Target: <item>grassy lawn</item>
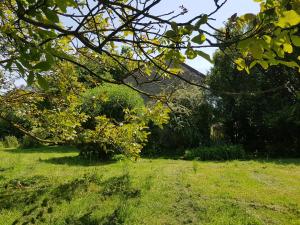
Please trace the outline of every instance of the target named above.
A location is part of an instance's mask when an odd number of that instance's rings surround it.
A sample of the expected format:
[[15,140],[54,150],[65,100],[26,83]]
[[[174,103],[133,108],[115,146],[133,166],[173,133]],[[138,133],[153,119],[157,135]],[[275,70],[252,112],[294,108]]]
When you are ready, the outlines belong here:
[[10,149],[0,150],[0,225],[21,224],[59,224],[82,225],[111,224],[215,224],[285,224],[289,225],[300,224],[300,160],[254,161],[202,162],[161,159],[142,159],[136,162],[123,161],[108,163],[91,163],[78,159],[76,150],[68,147],[51,147],[27,150]]

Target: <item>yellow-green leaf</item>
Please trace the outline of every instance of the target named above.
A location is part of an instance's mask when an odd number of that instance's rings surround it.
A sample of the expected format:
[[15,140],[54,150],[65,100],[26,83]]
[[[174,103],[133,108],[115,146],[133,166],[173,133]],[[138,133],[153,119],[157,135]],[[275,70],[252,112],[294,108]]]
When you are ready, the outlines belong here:
[[300,37],[295,35],[292,35],[291,38],[292,42],[295,46],[300,47]]
[[194,37],[194,39],[193,37],[191,41],[195,43],[200,44],[204,43],[206,39],[206,36],[204,34],[200,33],[200,34]]
[[285,28],[297,25],[300,23],[300,16],[297,12],[293,10],[288,10],[290,11],[284,11],[278,21],[276,25],[277,25],[282,28]]

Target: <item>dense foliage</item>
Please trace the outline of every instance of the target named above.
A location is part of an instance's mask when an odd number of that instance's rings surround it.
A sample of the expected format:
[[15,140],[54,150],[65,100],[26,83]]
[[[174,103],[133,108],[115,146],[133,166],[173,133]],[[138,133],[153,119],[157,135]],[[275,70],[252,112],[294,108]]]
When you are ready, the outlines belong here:
[[14,136],[5,136],[2,143],[4,144],[2,145],[6,148],[15,148],[19,146],[19,142],[17,138]]
[[[130,116],[142,116],[144,105],[142,97],[136,92],[125,86],[109,84],[105,84],[86,91],[81,99],[82,104],[79,109],[88,116],[87,120],[83,123],[82,127],[93,132],[96,130],[99,119],[101,116],[103,121],[108,118],[115,124],[109,129],[117,128],[117,135],[121,135],[123,138],[124,144],[130,145],[130,142],[135,143],[140,145],[147,140],[147,133],[142,134],[141,129],[143,129],[142,125],[128,119],[129,114],[130,112]],[[94,140],[92,137],[89,141],[81,134],[82,141],[77,145],[81,151],[81,155],[86,157],[93,158],[107,159],[118,153],[123,153],[124,146],[122,147],[114,140],[110,140],[106,136],[107,140]],[[140,135],[135,135],[131,132],[140,132]],[[121,139],[114,136],[110,138],[117,139]],[[126,135],[122,132],[128,132]],[[127,127],[126,128],[122,131],[123,127]]]
[[183,154],[185,148],[190,148],[209,145],[210,143],[210,128],[212,121],[212,116],[211,107],[208,102],[203,91],[197,87],[188,85],[185,85],[174,92],[168,103],[171,110],[169,123],[164,126],[164,129],[158,129],[154,126],[152,126],[150,140],[148,147],[150,149],[156,149],[156,154],[161,154],[165,153],[172,154]]
[[82,99],[83,103],[80,109],[88,115],[95,117],[101,115],[105,115],[110,118],[112,118],[119,122],[124,120],[125,114],[125,109],[133,110],[134,109],[140,109],[145,106],[142,97],[136,92],[129,88],[125,86],[110,84],[105,84],[97,87],[93,89],[87,90],[84,94]]
[[[259,67],[254,67],[251,74],[249,75],[237,70],[232,62],[226,55],[219,52],[215,56],[215,63],[208,79],[211,87],[215,90],[212,94],[212,101],[216,110],[216,116],[223,125],[224,134],[228,142],[238,144],[243,144],[248,151],[254,154],[275,156],[300,155],[300,140],[299,136],[300,130],[300,101],[299,97],[300,85],[300,80],[298,71],[282,66],[274,66],[263,72]],[[238,94],[230,95],[226,92],[234,92]]]
[[245,151],[242,146],[238,145],[219,145],[215,146],[209,147],[194,148],[186,150],[185,153],[184,157],[185,159],[194,160],[204,160],[202,161],[209,160],[230,160],[243,159],[247,156],[246,155]]

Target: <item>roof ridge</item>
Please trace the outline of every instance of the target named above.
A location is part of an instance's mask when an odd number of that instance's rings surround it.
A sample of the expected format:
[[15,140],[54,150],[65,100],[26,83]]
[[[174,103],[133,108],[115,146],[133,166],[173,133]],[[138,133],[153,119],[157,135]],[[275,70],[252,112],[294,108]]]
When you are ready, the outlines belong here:
[[199,76],[204,77],[206,77],[206,75],[194,68],[185,63],[181,63],[181,65],[182,65],[188,69],[191,70]]

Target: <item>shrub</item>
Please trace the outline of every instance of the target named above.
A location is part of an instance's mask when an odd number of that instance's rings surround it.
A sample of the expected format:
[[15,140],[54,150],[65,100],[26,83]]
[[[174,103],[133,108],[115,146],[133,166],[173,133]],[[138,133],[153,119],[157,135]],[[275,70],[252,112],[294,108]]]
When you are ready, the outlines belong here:
[[3,149],[4,148],[4,144],[1,140],[0,142],[0,149]]
[[186,148],[193,148],[201,146],[206,146],[210,144],[210,128],[212,121],[212,116],[211,109],[202,90],[197,87],[189,86],[184,86],[175,91],[170,99],[169,105],[172,110],[170,114],[170,119],[168,124],[162,129],[158,129],[154,126],[150,126],[151,135],[150,136],[146,152],[154,150],[159,150],[158,154],[169,155],[175,153],[183,155]]
[[184,157],[186,159],[210,160],[229,160],[240,159],[244,159],[246,154],[242,146],[240,145],[221,145],[219,146],[205,147],[199,148],[195,148],[187,150],[186,151]]
[[[87,91],[83,96],[83,102],[81,110],[90,117],[88,119],[83,125],[84,129],[92,131],[90,133],[94,132],[99,126],[99,118],[102,116],[106,116],[100,124],[106,123],[111,126],[110,132],[98,134],[98,138],[106,139],[110,139],[110,137],[103,137],[114,132],[121,132],[121,127],[128,128],[131,122],[127,119],[125,123],[125,110],[133,110],[136,115],[140,114],[140,109],[144,106],[144,102],[141,96],[136,92],[125,86],[109,84],[105,84]],[[89,141],[83,138],[79,138],[79,143],[76,147],[81,151],[80,155],[86,158],[93,159],[100,159],[104,160],[111,159],[113,155],[121,153],[120,149],[117,144],[108,144],[113,141],[106,140],[99,143],[92,140]],[[137,134],[127,135],[129,141],[130,137],[133,140]],[[126,136],[119,138],[123,139],[127,137]],[[111,120],[113,124],[110,124]]]
[[18,139],[14,136],[6,136],[4,139],[3,143],[5,148],[11,148],[18,147],[19,145]]
[[136,92],[129,88],[125,86],[110,84],[106,84],[89,90],[85,92],[83,96],[83,100],[82,111],[91,117],[97,117],[95,116],[105,115],[109,118],[112,118],[118,121],[123,121],[125,116],[124,109],[128,109],[130,110],[140,108],[144,106],[144,102],[141,96]]
[[24,137],[23,135],[21,146],[23,148],[33,148],[40,147],[41,145],[38,141],[27,135],[25,135]]

